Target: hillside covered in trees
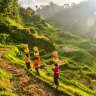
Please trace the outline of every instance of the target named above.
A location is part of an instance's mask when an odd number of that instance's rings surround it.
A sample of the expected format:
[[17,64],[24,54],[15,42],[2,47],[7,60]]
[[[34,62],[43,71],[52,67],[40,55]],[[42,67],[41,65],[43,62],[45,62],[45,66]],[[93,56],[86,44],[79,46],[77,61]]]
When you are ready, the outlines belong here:
[[42,14],[42,15],[48,23],[49,23],[57,27],[59,27],[67,31],[68,32],[72,32],[70,33],[78,35],[84,38],[90,39],[92,42],[96,43],[96,27],[95,29],[96,23],[96,0],[87,0],[89,1],[84,1],[79,4],[77,4],[73,3],[72,5],[66,4],[62,5],[64,6],[59,6],[51,2],[50,5],[42,6],[42,8],[37,10],[38,13]]
[[[80,36],[74,35],[69,32],[67,32],[68,30],[64,28],[63,30],[62,25],[58,27],[54,27],[46,22],[43,18],[32,9],[29,7],[26,9],[18,5],[18,0],[0,0],[0,95],[3,96],[56,96],[96,96],[96,48],[96,44],[92,43],[90,40],[82,38]],[[59,60],[58,64],[60,69],[59,71],[60,73],[59,80],[60,84],[59,88],[56,88],[56,86],[53,86],[53,73],[52,69],[54,68],[53,59],[53,51],[57,51],[59,56]],[[38,46],[40,53],[40,77],[36,76],[35,68],[34,70],[33,68],[34,58],[33,53],[34,55],[33,48],[34,46]],[[28,44],[30,52],[30,55],[32,71],[27,70],[26,67],[24,59],[25,57],[24,48],[25,44]],[[66,9],[67,8],[64,9],[66,12],[79,5],[74,5],[74,7]],[[70,20],[66,19],[66,23],[70,22],[68,21]],[[57,21],[51,23],[55,25]],[[73,25],[72,29],[76,28]],[[56,15],[55,11],[52,13]],[[60,6],[60,10],[62,9],[62,12],[63,10]],[[69,15],[65,17],[68,18]],[[80,4],[84,4],[86,3],[82,3]],[[53,20],[55,19],[50,18]],[[72,26],[74,23],[73,21]],[[50,11],[49,14],[51,14]],[[56,6],[58,5],[53,5]],[[83,35],[83,30],[82,33]]]

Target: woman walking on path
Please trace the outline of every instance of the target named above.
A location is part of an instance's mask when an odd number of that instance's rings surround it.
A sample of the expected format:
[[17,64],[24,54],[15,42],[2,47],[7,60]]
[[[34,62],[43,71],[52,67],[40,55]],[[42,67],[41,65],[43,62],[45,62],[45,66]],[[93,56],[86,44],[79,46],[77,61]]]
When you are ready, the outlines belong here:
[[34,67],[36,71],[38,76],[40,76],[39,69],[40,57],[41,56],[36,56],[34,62],[34,66],[32,67]]
[[59,74],[59,67],[57,63],[54,63],[55,68],[53,69],[54,73],[54,83],[58,88],[59,86],[59,80],[58,82]]
[[30,63],[30,59],[29,54],[26,54],[25,59],[26,66],[28,70],[31,69]]
[[53,54],[53,61],[54,63],[58,63],[59,62],[58,55],[57,51],[54,51]]
[[26,43],[25,47],[25,51],[24,49],[25,54],[31,55],[29,53],[28,45]]
[[34,46],[33,50],[34,48],[34,54],[35,58],[37,56],[39,56],[39,51],[37,46]]

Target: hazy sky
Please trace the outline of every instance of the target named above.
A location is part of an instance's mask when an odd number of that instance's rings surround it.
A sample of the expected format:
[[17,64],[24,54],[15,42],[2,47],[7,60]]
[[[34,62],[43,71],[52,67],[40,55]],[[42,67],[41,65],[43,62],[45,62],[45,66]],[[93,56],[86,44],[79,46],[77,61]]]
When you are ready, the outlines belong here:
[[39,5],[37,6],[49,4],[51,2],[53,2],[59,5],[64,5],[62,4],[67,3],[71,4],[73,2],[78,3],[86,0],[19,0],[19,2],[23,7],[27,8],[29,6],[34,9],[36,4],[37,5]]

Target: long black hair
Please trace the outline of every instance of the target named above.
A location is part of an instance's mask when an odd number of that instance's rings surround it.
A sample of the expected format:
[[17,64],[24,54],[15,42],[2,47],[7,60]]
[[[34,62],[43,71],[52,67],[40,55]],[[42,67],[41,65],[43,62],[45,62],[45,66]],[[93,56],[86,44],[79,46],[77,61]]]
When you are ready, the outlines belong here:
[[57,68],[58,65],[59,64],[55,62],[54,64]]
[[27,57],[30,57],[28,56],[30,55],[26,54]]

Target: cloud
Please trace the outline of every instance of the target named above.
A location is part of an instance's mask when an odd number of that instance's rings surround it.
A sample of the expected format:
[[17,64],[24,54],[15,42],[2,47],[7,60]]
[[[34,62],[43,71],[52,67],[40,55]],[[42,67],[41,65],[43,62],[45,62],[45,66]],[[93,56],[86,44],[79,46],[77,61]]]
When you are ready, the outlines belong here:
[[35,10],[35,6],[37,5],[38,6],[42,5],[46,5],[50,3],[51,1],[55,1],[53,0],[19,0],[19,2],[18,0],[19,4],[25,8],[30,7]]
[[51,2],[53,2],[59,5],[63,5],[65,3],[70,3],[74,2],[77,3],[85,0],[19,0],[19,4],[20,4],[24,7],[26,8],[30,6],[31,8],[35,9],[36,4],[38,6],[42,5],[46,5],[50,3]]

